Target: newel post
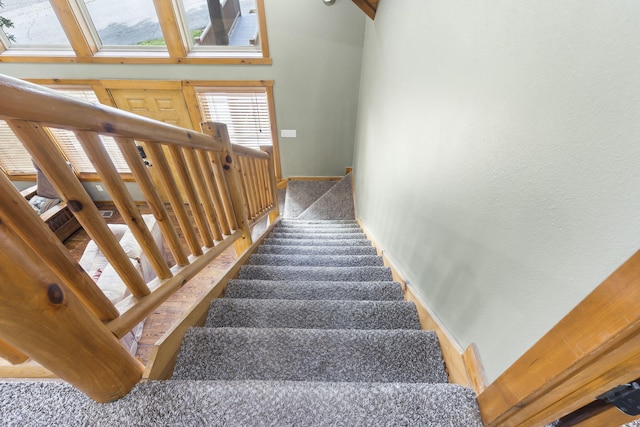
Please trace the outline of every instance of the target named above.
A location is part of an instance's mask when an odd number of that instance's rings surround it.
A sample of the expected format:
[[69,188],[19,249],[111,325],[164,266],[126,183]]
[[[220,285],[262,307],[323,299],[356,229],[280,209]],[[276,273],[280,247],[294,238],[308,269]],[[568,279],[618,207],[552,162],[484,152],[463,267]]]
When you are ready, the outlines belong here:
[[38,255],[12,230],[0,222],[0,333],[0,339],[14,349],[30,357],[95,400],[101,402],[107,402],[120,398],[129,392],[141,378],[144,368],[103,324],[63,283],[59,276],[39,259]]
[[242,190],[239,172],[239,164],[236,156],[234,156],[226,124],[213,122],[202,122],[201,127],[203,133],[211,136],[223,145],[223,150],[221,154],[225,179],[233,207],[236,221],[242,232],[241,238],[235,242],[235,247],[236,252],[239,256],[252,245],[251,229],[248,222]]

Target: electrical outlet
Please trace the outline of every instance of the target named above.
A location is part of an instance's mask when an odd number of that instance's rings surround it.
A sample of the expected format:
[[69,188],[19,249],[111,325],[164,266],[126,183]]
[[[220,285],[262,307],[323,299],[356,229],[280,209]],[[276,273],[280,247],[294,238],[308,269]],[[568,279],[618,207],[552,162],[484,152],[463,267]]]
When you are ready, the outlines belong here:
[[281,137],[286,138],[296,138],[297,134],[297,131],[295,130],[290,130],[282,129],[281,132]]
[[100,192],[104,192],[104,188],[101,185],[97,184],[96,183],[96,187],[95,185],[96,190]]

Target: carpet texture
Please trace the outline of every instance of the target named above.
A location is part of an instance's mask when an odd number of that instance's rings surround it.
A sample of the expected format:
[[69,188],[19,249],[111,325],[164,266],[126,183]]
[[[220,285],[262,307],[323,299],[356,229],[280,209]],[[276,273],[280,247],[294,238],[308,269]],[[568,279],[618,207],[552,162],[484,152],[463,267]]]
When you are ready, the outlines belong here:
[[380,257],[373,255],[295,255],[269,254],[255,254],[250,257],[250,265],[257,265],[286,266],[324,266],[329,267],[370,266],[383,266],[383,262]]
[[[67,384],[52,382],[18,382],[0,383],[0,418],[5,426],[94,426],[103,427],[126,426],[185,426],[194,427],[217,426],[367,426],[371,425],[445,427],[482,427],[473,392],[467,388],[449,384],[430,384],[294,382],[259,381],[155,381],[138,384],[125,398],[109,404],[95,403]],[[17,405],[15,400],[30,396]]]
[[435,332],[407,330],[330,330],[308,329],[210,328],[191,328],[186,333],[174,370],[173,379],[212,380],[275,380],[298,381],[367,382],[446,383],[447,377]]
[[205,324],[206,327],[269,328],[344,329],[420,329],[417,311],[414,303],[403,301],[360,301],[306,300],[242,299],[224,298],[215,300],[211,305]]
[[390,301],[403,299],[402,290],[400,284],[395,282],[335,282],[309,281],[280,281],[258,280],[242,280],[236,279],[229,282],[226,293],[227,298],[277,299],[324,300],[365,300]]
[[283,218],[293,218],[297,217],[316,201],[319,198],[333,187],[334,187],[337,181],[333,180],[290,180],[287,184],[287,188],[285,198],[283,214]]
[[344,219],[346,220],[355,218],[352,189],[352,175],[348,174],[327,192],[320,197],[303,212],[296,217],[297,219],[316,220],[335,220]]
[[245,279],[276,280],[309,280],[332,281],[392,281],[391,271],[388,268],[375,266],[367,267],[308,267],[286,266],[274,266],[246,265],[240,268],[238,279]]
[[257,253],[260,254],[278,254],[301,255],[311,255],[315,254],[320,255],[377,255],[376,249],[371,246],[293,246],[271,245],[263,244],[258,248]]

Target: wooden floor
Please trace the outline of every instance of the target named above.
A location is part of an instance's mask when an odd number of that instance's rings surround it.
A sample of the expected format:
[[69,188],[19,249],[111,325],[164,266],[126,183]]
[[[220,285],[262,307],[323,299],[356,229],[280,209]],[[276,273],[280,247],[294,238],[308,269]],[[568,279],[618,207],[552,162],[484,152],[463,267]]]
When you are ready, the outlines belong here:
[[[234,263],[237,259],[233,245],[218,257],[152,313],[145,322],[142,337],[138,345],[136,356],[145,366],[148,362],[153,346],[176,321],[180,319],[211,284],[221,278]],[[65,240],[64,244],[70,251],[75,260],[79,260],[90,239],[86,231],[81,229]],[[124,223],[123,219],[113,205],[100,204],[100,211],[113,211],[113,216],[105,219],[110,224]],[[171,265],[175,264],[172,254],[166,246],[165,253]],[[152,213],[146,206],[140,206],[141,214]],[[180,236],[186,246],[183,236]],[[173,222],[176,222],[175,218],[171,218]],[[173,215],[169,209],[169,215]]]

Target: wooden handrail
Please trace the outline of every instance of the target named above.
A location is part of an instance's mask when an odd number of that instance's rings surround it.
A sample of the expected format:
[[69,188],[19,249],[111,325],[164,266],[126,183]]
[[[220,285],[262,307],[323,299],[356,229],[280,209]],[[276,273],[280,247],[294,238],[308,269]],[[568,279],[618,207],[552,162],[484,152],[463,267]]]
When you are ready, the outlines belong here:
[[[270,154],[231,144],[225,123],[203,123],[203,134],[176,127],[111,108],[67,97],[49,89],[0,75],[0,119],[6,120],[63,200],[129,289],[131,295],[114,305],[75,260],[4,174],[0,175],[0,197],[8,202],[0,211],[0,280],[12,286],[0,287],[0,356],[17,363],[29,357],[100,402],[123,397],[139,379],[143,368],[118,340],[150,314],[171,295],[233,243],[240,254],[252,245],[251,227],[266,215],[275,221],[277,210],[273,165]],[[147,283],[131,262],[75,174],[70,168],[47,127],[73,131],[157,277]],[[113,136],[145,198],[177,263],[170,268],[155,240],[100,139],[101,134]],[[137,144],[143,145],[153,165],[153,174],[149,172],[138,151]],[[168,215],[163,196],[167,198],[178,222],[175,226]],[[179,235],[184,235],[186,246],[180,241]],[[242,164],[247,176],[240,176]]]
[[640,377],[640,312],[637,308],[637,302],[640,298],[640,252],[637,252],[602,283],[478,396],[481,413],[487,426],[545,425],[590,403],[599,395],[620,384],[626,383]]

